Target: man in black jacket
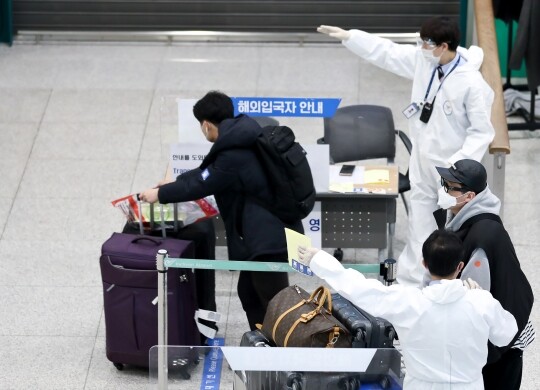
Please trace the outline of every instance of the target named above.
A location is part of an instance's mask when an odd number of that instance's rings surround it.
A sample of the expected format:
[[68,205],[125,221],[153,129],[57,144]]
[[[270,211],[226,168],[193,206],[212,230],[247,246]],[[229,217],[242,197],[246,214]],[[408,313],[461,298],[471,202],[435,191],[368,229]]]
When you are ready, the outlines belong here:
[[[198,168],[178,176],[174,182],[162,185],[158,188],[145,190],[141,195],[142,199],[149,202],[167,203],[188,201],[214,195],[225,226],[229,259],[234,260],[267,261],[287,261],[287,248],[284,227],[303,233],[303,228],[300,219],[291,224],[285,224],[263,205],[271,203],[272,191],[254,150],[254,144],[262,128],[252,119],[244,115],[235,116],[232,100],[222,92],[210,91],[194,105],[193,112],[207,140],[213,143],[211,150]],[[262,323],[268,303],[275,294],[288,286],[288,277],[286,273],[241,271],[238,283],[238,294],[246,314],[251,330],[255,329],[255,324]]]
[[490,190],[487,184],[487,174],[482,164],[473,160],[466,159],[457,161],[451,168],[436,167],[441,179],[442,187],[439,192],[439,204],[442,208],[434,213],[439,226],[454,232],[462,239],[465,249],[465,266],[461,274],[461,280],[475,280],[481,287],[489,291],[501,303],[502,307],[514,315],[518,326],[518,331],[514,340],[507,347],[499,348],[489,344],[488,362],[483,371],[485,389],[519,389],[522,375],[523,351],[534,339],[535,333],[529,318],[534,300],[532,289],[520,266],[513,244],[499,216],[501,202]]

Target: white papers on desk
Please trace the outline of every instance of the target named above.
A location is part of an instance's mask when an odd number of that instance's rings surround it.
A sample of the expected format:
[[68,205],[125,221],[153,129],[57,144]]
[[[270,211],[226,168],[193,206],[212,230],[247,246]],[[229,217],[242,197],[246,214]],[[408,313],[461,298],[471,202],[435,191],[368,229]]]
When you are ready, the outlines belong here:
[[344,193],[350,193],[354,192],[354,183],[352,182],[349,182],[345,183],[330,183],[329,187],[329,191],[331,192]]
[[356,166],[351,176],[344,176],[338,175],[341,169],[341,165],[330,165],[330,177],[329,192],[350,193],[354,192],[354,183],[363,183],[364,179],[364,172],[365,170],[363,166]]
[[330,177],[329,192],[347,193],[386,193],[386,189],[367,189],[354,185],[373,184],[389,184],[390,180],[390,173],[388,169],[370,169],[366,170],[364,166],[356,166],[352,176],[344,176],[338,175],[341,169],[341,165],[332,165],[330,168]]

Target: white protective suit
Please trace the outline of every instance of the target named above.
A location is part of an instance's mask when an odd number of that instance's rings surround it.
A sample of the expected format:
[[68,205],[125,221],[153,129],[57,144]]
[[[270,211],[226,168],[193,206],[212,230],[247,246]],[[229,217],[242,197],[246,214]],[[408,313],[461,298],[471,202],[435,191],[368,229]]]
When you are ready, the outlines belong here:
[[351,269],[345,269],[335,258],[323,251],[318,251],[309,264],[312,271],[354,304],[364,309],[373,315],[385,318],[393,324],[399,338],[407,372],[404,382],[404,389],[415,390],[435,390],[444,389],[453,390],[474,389],[483,390],[482,368],[487,360],[487,340],[498,346],[507,345],[515,335],[517,327],[514,317],[508,312],[486,290],[467,290],[460,280],[445,280],[422,289],[403,285],[383,286],[378,280],[365,278],[361,273]]
[[[397,281],[401,284],[420,286],[424,270],[421,263],[421,247],[424,241],[437,228],[432,214],[437,208],[437,191],[440,187],[440,178],[434,166],[449,166],[460,159],[469,158],[477,161],[481,160],[494,136],[494,129],[490,121],[490,116],[494,93],[478,72],[483,59],[483,50],[472,45],[469,50],[460,47],[456,50],[461,57],[459,64],[444,80],[441,88],[437,94],[431,118],[427,124],[420,121],[420,111],[409,119],[409,133],[412,144],[412,152],[409,165],[409,171],[411,186],[409,216],[409,227],[406,246],[398,259]],[[435,67],[424,58],[420,49],[412,45],[396,44],[387,39],[381,38],[359,30],[350,30],[351,37],[342,43],[351,51],[373,64],[386,70],[413,81],[411,101],[403,103],[403,110],[411,103],[422,103]],[[440,84],[439,78],[435,75],[427,101],[431,102]]]

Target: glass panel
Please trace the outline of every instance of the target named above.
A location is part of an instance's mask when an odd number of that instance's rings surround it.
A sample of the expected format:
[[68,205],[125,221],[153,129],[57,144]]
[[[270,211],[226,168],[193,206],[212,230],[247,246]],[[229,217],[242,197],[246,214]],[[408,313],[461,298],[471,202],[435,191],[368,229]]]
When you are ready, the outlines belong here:
[[[213,390],[226,389],[245,390],[294,389],[324,389],[328,388],[345,389],[402,389],[401,354],[395,349],[355,349],[294,348],[236,347],[207,347],[155,346],[150,351],[150,389]],[[159,353],[167,364],[159,368]]]

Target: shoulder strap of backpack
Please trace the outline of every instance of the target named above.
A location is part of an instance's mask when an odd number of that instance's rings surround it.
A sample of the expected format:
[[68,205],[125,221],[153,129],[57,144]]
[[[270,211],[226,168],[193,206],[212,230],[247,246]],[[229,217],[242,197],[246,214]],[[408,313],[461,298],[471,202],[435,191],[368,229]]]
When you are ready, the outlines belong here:
[[490,213],[483,213],[475,216],[469,219],[463,224],[459,230],[461,230],[467,228],[471,226],[475,223],[481,220],[487,219],[495,221],[501,224],[502,225],[503,224],[501,219],[498,215]]

